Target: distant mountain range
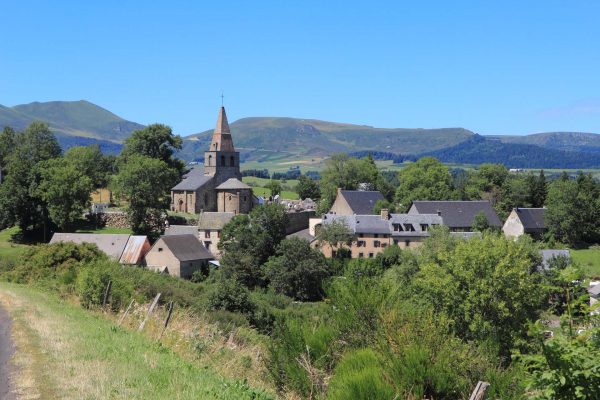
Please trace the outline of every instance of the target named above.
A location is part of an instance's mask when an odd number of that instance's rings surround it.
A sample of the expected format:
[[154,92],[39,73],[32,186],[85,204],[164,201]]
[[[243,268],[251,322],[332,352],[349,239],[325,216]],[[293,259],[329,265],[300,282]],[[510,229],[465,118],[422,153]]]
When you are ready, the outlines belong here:
[[[390,129],[306,119],[278,117],[253,117],[238,120],[230,124],[236,147],[247,161],[267,152],[283,154],[291,160],[309,156],[322,157],[338,152],[351,152],[370,151],[393,155],[401,155],[411,159],[424,155],[434,156],[445,162],[475,164],[486,162],[499,162],[511,167],[534,168],[587,168],[600,167],[600,135],[592,133],[564,132],[553,132],[519,136],[482,136],[463,128],[419,129]],[[37,102],[11,107],[0,106],[0,127],[10,126],[17,130],[23,129],[35,119],[47,122],[64,148],[78,145],[99,144],[106,153],[119,153],[122,143],[133,131],[145,127],[140,124],[126,120],[92,103],[82,100],[72,102],[58,101],[41,103]],[[184,147],[177,155],[187,161],[201,158],[211,139],[212,129],[184,137]]]

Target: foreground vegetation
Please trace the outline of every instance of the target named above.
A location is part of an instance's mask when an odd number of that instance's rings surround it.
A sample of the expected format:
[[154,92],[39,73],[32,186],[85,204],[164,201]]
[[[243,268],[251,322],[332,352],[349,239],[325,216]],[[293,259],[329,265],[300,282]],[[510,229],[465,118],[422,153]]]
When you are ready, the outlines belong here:
[[184,359],[160,343],[152,342],[142,335],[119,327],[99,314],[89,313],[51,294],[29,287],[14,284],[0,283],[0,302],[10,313],[14,321],[13,328],[17,346],[16,363],[19,369],[16,379],[17,391],[25,398],[52,398],[71,399],[94,398],[129,399],[133,398],[156,399],[175,398],[182,399],[267,399],[272,397],[263,392],[252,389],[243,382],[224,379],[211,371]]

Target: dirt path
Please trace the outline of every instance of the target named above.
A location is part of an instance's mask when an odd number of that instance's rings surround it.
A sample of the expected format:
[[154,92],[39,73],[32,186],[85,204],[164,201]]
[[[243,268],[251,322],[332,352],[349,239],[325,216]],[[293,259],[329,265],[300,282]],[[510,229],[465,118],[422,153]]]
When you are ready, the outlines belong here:
[[9,377],[12,371],[12,367],[10,364],[10,360],[14,350],[14,345],[11,338],[11,333],[12,321],[5,309],[0,306],[0,399],[11,400],[15,399],[14,393],[11,393],[11,386],[9,381]]

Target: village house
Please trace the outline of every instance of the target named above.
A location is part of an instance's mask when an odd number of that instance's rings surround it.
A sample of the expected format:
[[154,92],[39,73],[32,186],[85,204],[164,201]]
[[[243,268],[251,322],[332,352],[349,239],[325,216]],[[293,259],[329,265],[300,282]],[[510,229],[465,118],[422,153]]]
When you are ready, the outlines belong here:
[[218,212],[248,213],[255,203],[251,187],[241,182],[240,161],[239,153],[235,150],[224,107],[221,107],[216,125],[209,148],[204,154],[204,169],[194,167],[183,177],[182,181],[171,189],[171,211],[187,213],[200,213],[201,211]]
[[443,224],[448,227],[451,232],[472,232],[475,218],[478,214],[483,213],[486,217],[490,227],[500,229],[502,224],[498,216],[489,201],[413,201],[408,211],[408,215],[427,214],[435,214],[443,218]]
[[223,228],[235,215],[233,212],[203,212],[199,215],[197,227],[199,238],[207,249],[218,259],[220,258],[220,252],[217,247],[221,237],[221,232]]
[[145,263],[148,269],[158,272],[186,279],[190,279],[194,272],[203,270],[208,268],[208,264],[214,257],[202,244],[196,235],[190,234],[185,234],[181,235],[166,235],[161,237],[152,247],[145,257]]
[[355,214],[360,215],[367,215],[374,214],[374,208],[377,201],[384,200],[383,195],[378,191],[345,190],[338,188],[336,198],[328,213],[339,215],[351,215]]
[[[425,238],[430,235],[429,231],[432,227],[443,223],[442,218],[435,214],[392,214],[386,209],[382,209],[380,215],[348,215],[326,214],[322,217],[321,226],[325,226],[334,222],[341,222],[346,225],[353,236],[353,240],[348,248],[352,258],[372,258],[384,251],[387,246],[396,245],[403,249],[419,247]],[[321,251],[327,257],[333,257],[338,249],[322,242]],[[309,231],[309,237],[316,237],[320,225],[313,222],[312,227],[313,231]]]
[[537,238],[541,237],[546,231],[545,216],[545,208],[514,208],[511,212],[502,228],[503,232],[506,237],[517,238],[525,234],[527,234]]
[[85,243],[94,244],[104,253],[114,260],[124,264],[137,265],[142,264],[144,255],[150,250],[150,244],[146,236],[141,236],[125,234],[100,234],[78,233],[55,233],[49,243],[52,244],[60,242],[70,242],[78,244]]

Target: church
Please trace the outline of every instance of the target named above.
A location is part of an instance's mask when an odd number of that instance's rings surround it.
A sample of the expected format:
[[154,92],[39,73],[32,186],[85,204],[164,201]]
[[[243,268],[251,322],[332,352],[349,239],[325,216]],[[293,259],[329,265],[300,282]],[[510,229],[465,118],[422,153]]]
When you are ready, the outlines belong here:
[[187,213],[214,212],[240,214],[248,213],[254,205],[254,198],[251,187],[241,181],[240,162],[239,152],[235,151],[233,141],[224,107],[221,107],[209,149],[205,151],[204,162],[204,169],[194,168],[184,176],[181,182],[171,189],[171,211]]

